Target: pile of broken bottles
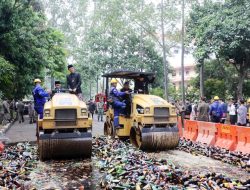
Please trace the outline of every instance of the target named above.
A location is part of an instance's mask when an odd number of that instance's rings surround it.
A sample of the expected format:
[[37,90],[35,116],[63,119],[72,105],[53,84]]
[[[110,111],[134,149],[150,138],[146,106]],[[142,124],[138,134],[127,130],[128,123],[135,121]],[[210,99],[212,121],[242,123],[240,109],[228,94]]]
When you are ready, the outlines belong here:
[[213,158],[213,159],[220,160],[225,163],[226,163],[239,166],[240,167],[250,173],[250,154],[243,154],[240,152],[228,151],[230,150],[223,149],[219,147],[210,146],[206,146],[208,145],[197,142],[193,142],[189,140],[183,139],[181,139],[179,143],[178,149],[189,153],[197,155],[201,155]]
[[167,162],[166,160],[158,158],[150,158],[146,153],[134,148],[132,145],[123,142],[118,139],[113,140],[105,137],[101,137],[93,140],[93,158],[98,160],[97,165],[100,171],[104,173],[103,177],[100,183],[101,188],[108,190],[113,189],[157,190],[170,189],[198,189],[207,190],[213,189],[217,190],[222,189],[250,189],[250,179],[246,181],[234,181],[222,175],[211,173],[196,175],[192,175],[189,171],[184,171],[178,167]]
[[37,161],[37,149],[33,146],[32,146],[28,143],[18,143],[18,144],[11,146],[5,147],[5,150],[1,153],[0,154],[0,189],[14,189],[23,188],[23,185],[25,181],[29,181],[30,180],[29,175],[32,170],[36,167]]

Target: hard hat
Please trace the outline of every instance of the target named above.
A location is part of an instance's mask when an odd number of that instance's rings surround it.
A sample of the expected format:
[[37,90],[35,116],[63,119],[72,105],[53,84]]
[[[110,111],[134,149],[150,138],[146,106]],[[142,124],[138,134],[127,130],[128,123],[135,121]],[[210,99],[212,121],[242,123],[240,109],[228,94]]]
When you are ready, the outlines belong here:
[[41,83],[41,80],[37,78],[37,79],[34,80],[34,83]]
[[219,100],[219,98],[220,97],[216,96],[215,95],[214,100]]
[[247,101],[247,103],[250,103],[250,97]]
[[117,79],[112,79],[110,82],[111,84],[114,83],[118,83]]

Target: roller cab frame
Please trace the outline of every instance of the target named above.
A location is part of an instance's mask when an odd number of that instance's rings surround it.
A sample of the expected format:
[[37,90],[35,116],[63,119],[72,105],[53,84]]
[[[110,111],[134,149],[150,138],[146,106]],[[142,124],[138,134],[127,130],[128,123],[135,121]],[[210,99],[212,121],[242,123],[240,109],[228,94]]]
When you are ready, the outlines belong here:
[[38,120],[37,134],[38,140],[38,148],[39,158],[42,160],[52,159],[85,158],[90,158],[92,149],[92,118],[88,118],[88,111],[85,102],[79,100],[77,96],[73,94],[65,93],[58,93],[53,96],[51,100],[45,103],[44,110],[44,116],[42,120]]
[[[162,150],[174,148],[178,145],[179,140],[179,136],[177,124],[177,116],[175,107],[160,97],[154,95],[144,94],[133,94],[131,97],[131,114],[126,116],[122,115],[119,116],[119,121],[120,129],[115,129],[113,124],[114,118],[114,111],[111,104],[109,104],[108,109],[106,113],[106,121],[104,124],[104,134],[114,137],[117,136],[123,139],[130,138],[130,142],[137,147],[143,150]],[[106,79],[106,96],[108,97],[110,87],[109,86],[109,80],[113,78],[119,79],[119,81],[123,81],[127,80],[134,81],[139,77],[144,77],[148,83],[152,83],[155,77],[154,73],[139,72],[127,71],[117,71],[109,73],[103,75]]]

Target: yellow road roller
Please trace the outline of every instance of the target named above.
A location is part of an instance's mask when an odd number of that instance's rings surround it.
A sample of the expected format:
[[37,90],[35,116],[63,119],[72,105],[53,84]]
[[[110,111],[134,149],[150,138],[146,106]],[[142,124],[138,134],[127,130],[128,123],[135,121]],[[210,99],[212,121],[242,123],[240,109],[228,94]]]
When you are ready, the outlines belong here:
[[[112,106],[112,101],[108,106],[108,110],[106,113],[106,121],[104,124],[104,134],[113,137],[117,136],[122,139],[130,138],[130,142],[137,147],[143,150],[164,150],[174,148],[178,145],[179,139],[179,135],[177,125],[177,116],[176,112],[175,107],[160,97],[152,95],[147,94],[149,90],[144,90],[144,93],[139,92],[138,89],[130,96],[130,102],[122,99],[120,101],[128,102],[126,104],[127,108],[124,109],[129,113],[124,112],[119,115],[119,128],[115,128],[113,123],[114,119],[114,110]],[[146,89],[148,84],[153,83],[155,77],[154,73],[139,72],[127,71],[117,71],[109,73],[103,75],[106,79],[106,95],[108,98],[109,92],[109,83],[110,79],[117,79],[120,83],[121,87],[125,81],[129,81],[135,84],[134,88],[137,88],[135,83],[139,80],[144,81],[142,86]]]
[[44,118],[38,121],[38,129],[37,133],[38,139],[38,152],[40,160],[57,159],[85,158],[90,158],[92,150],[92,118],[89,118],[86,104],[82,101],[80,101],[76,95],[67,93],[58,93],[53,96],[51,100],[47,102],[44,107]]

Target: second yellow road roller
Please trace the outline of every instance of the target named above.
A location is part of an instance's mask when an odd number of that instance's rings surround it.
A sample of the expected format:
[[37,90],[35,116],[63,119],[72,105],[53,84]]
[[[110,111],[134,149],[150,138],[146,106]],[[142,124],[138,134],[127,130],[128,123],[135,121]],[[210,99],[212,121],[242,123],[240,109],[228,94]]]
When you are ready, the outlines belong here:
[[[106,79],[106,96],[109,97],[109,91],[110,87],[108,84],[111,79],[119,79],[116,81],[120,81],[120,86],[124,85],[124,81],[129,81],[130,83],[134,83],[134,92],[130,96],[130,100],[128,101],[121,99],[120,102],[126,102],[126,107],[123,111],[119,116],[119,127],[117,128],[114,127],[114,109],[111,101],[109,104],[109,108],[106,114],[106,121],[104,125],[104,134],[111,136],[117,136],[120,138],[130,138],[130,142],[137,147],[143,150],[161,150],[170,149],[174,148],[178,146],[179,139],[179,135],[177,125],[177,116],[176,112],[175,107],[160,97],[153,95],[148,95],[148,84],[153,83],[156,74],[145,72],[123,71],[115,71],[103,75]],[[138,80],[142,85],[141,85],[144,89],[140,92],[137,86]]]
[[56,93],[50,101],[46,102],[44,109],[44,118],[38,121],[38,151],[40,160],[57,159],[80,158],[90,158],[92,149],[92,118],[87,117],[89,116],[86,104],[82,101],[78,99],[77,95],[66,93]]

